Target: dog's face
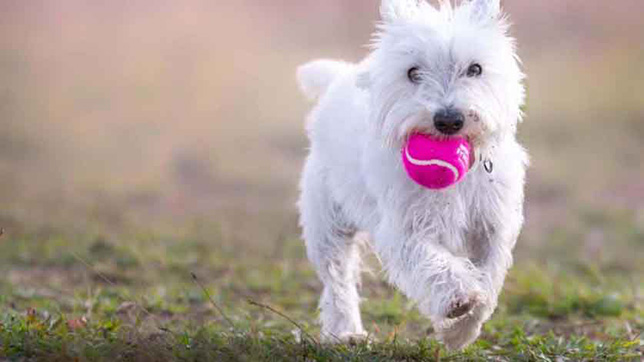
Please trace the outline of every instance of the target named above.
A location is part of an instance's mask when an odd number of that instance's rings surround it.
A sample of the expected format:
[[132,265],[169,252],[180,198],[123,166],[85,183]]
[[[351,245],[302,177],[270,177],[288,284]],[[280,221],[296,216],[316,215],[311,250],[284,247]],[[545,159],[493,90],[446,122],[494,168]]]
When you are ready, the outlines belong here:
[[399,148],[413,131],[448,137],[465,136],[476,146],[485,146],[491,138],[514,132],[521,117],[520,108],[524,100],[523,75],[519,67],[513,40],[507,34],[508,26],[500,11],[499,0],[479,0],[465,1],[455,8],[444,0],[438,10],[422,0],[383,0],[381,11],[383,19],[373,45],[374,49],[367,62],[368,69],[359,76],[358,85],[370,91],[376,123],[385,143]]

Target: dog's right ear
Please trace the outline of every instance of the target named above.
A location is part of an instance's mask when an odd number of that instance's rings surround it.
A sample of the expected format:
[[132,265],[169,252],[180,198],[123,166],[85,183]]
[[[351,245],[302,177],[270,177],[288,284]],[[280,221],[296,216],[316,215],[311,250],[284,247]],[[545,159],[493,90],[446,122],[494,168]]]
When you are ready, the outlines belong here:
[[418,11],[420,6],[420,2],[425,0],[382,0],[380,11],[383,22],[394,22],[398,20],[405,19],[409,19],[415,15]]

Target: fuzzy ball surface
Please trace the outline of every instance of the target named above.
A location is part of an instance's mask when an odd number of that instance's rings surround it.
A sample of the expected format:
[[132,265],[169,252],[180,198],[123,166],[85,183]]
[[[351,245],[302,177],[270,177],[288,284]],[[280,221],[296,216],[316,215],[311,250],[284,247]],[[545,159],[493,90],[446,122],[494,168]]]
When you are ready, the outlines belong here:
[[465,138],[459,138],[439,139],[428,135],[415,133],[410,138],[402,150],[402,155],[404,167],[409,177],[420,185],[433,190],[445,189],[461,181],[469,169],[471,161],[471,147]]

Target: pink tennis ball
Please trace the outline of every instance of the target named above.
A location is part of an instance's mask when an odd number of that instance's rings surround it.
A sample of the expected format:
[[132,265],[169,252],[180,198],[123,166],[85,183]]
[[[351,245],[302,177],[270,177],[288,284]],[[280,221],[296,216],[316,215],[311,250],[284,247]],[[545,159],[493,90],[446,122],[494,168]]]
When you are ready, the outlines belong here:
[[469,170],[471,159],[471,147],[465,138],[458,138],[440,139],[422,134],[412,134],[402,151],[403,163],[408,176],[418,184],[427,188],[436,190],[446,188],[462,180],[465,175]]

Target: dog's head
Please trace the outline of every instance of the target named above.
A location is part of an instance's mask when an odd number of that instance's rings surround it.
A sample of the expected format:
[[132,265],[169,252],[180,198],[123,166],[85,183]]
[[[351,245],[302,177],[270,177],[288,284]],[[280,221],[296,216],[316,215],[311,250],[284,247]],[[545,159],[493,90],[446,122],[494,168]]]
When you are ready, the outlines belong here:
[[463,0],[459,6],[443,0],[437,9],[423,0],[383,0],[381,7],[382,21],[374,38],[373,51],[365,63],[365,71],[359,75],[358,85],[369,91],[373,105],[373,116],[385,143],[400,147],[412,132],[421,132],[446,137],[463,136],[469,138],[475,147],[485,146],[491,138],[515,132],[517,123],[521,118],[521,106],[524,100],[523,75],[520,69],[513,39],[508,36],[508,24],[500,8],[499,0]]

